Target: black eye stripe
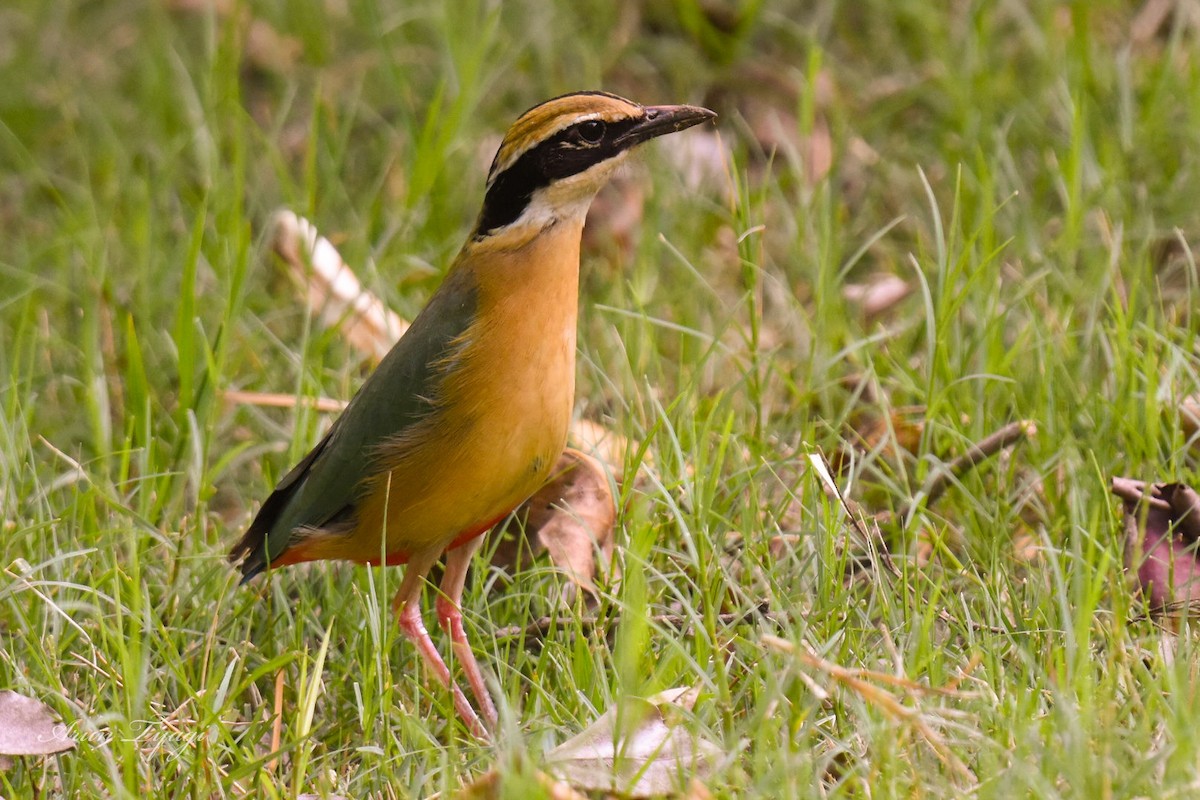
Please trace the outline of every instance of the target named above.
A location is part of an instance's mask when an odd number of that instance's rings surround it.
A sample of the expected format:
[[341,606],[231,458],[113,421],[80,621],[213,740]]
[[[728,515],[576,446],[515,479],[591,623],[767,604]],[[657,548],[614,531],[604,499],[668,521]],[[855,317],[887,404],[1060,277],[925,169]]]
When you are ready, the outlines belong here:
[[[477,237],[514,222],[528,205],[534,192],[550,183],[579,173],[616,155],[628,145],[621,144],[622,135],[641,122],[641,118],[629,118],[613,122],[592,119],[572,124],[541,142],[523,154],[505,170],[496,176],[486,194],[477,227]],[[599,135],[594,142],[585,138],[596,130],[592,123],[600,123]]]

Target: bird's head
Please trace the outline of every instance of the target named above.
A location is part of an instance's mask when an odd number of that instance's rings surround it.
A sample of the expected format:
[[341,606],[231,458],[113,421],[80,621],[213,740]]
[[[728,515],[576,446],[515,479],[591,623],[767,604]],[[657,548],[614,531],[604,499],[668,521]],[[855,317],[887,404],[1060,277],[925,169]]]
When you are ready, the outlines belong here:
[[476,240],[508,231],[534,233],[558,222],[570,220],[581,224],[593,197],[630,150],[649,139],[690,127],[717,116],[707,109],[684,105],[646,107],[611,94],[600,92],[581,92],[553,98],[526,111],[509,129],[490,167],[484,203],[476,227]]

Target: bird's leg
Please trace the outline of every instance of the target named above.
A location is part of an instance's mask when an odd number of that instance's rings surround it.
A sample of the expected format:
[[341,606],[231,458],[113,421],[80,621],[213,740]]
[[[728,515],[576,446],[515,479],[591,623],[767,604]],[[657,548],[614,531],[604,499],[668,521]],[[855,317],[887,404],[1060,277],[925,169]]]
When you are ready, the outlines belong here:
[[462,621],[461,600],[470,561],[481,545],[484,537],[478,536],[448,552],[445,570],[436,604],[436,610],[440,625],[450,636],[455,655],[479,704],[482,714],[490,729],[495,731],[497,722],[497,712],[492,698],[485,684],[482,673],[467,639]]
[[473,735],[486,742],[491,738],[471,704],[457,684],[453,682],[449,669],[440,655],[428,633],[420,613],[420,599],[423,580],[436,559],[436,555],[430,557],[410,560],[400,587],[391,604],[399,629],[404,636],[415,644],[422,658],[441,684],[451,692],[455,709]]

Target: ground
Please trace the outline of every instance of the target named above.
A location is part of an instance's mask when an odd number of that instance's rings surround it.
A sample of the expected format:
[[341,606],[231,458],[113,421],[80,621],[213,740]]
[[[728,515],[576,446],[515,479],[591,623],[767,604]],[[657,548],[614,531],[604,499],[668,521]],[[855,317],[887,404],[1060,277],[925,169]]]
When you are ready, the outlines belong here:
[[[1152,620],[1126,574],[1121,504],[1108,491],[1112,476],[1196,482],[1197,444],[1184,399],[1198,393],[1195,238],[1200,237],[1200,16],[1189,2],[929,3],[918,0],[436,3],[70,2],[19,0],[0,11],[0,683],[48,703],[78,746],[52,759],[23,758],[0,776],[3,796],[251,796],[446,797],[493,766],[515,783],[545,764],[545,754],[625,699],[685,685],[701,688],[686,729],[721,748],[702,778],[715,797],[1190,797],[1200,792],[1196,639],[1187,623]],[[505,732],[492,747],[471,740],[388,617],[399,571],[324,564],[282,570],[242,588],[224,556],[264,496],[331,421],[305,401],[274,409],[228,400],[230,390],[347,399],[370,368],[366,358],[303,304],[266,247],[267,220],[281,206],[314,220],[373,290],[407,318],[420,308],[473,223],[497,137],[521,111],[548,96],[599,87],[648,103],[695,102],[719,112],[717,127],[654,143],[596,204],[584,245],[576,412],[632,443],[619,464],[618,582],[601,582],[599,607],[559,606],[563,577],[545,558],[507,574],[479,555],[464,609],[480,660],[496,676]],[[1014,423],[1021,435],[933,496],[927,490],[944,465]],[[824,455],[862,530],[821,480],[811,457]],[[567,622],[531,632],[524,625],[548,614]],[[277,710],[280,754],[270,753]]]

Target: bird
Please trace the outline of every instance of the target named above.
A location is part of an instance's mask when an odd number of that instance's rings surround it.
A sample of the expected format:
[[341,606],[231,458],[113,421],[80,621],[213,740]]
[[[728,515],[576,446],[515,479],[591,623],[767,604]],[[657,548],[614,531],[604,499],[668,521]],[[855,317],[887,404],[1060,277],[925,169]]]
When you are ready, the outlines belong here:
[[[346,560],[366,565],[407,565],[391,607],[401,634],[414,644],[427,667],[452,696],[454,708],[472,734],[486,741],[498,722],[496,709],[462,625],[461,600],[470,561],[486,533],[546,482],[565,444],[574,404],[576,337],[581,236],[590,202],[632,149],[645,142],[716,118],[714,111],[691,105],[645,106],[604,91],[583,91],[555,97],[526,110],[508,129],[489,168],[482,206],[471,231],[432,297],[316,445],[280,480],[228,557],[239,564],[243,583],[270,569],[317,560]],[[444,553],[446,562],[436,602],[436,614],[480,709],[478,714],[454,679],[424,625],[419,602],[427,574]]]

